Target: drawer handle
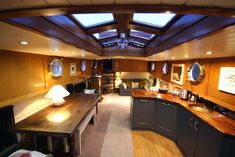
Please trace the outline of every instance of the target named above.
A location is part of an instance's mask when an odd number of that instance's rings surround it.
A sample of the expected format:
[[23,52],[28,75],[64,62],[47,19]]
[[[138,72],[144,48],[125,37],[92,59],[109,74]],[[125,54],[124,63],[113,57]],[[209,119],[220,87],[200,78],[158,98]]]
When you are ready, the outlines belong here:
[[193,122],[191,122],[195,119],[192,117],[189,119],[189,124],[192,128],[193,125]]
[[198,131],[198,126],[199,122],[197,121],[194,122],[194,127],[195,131]]
[[163,102],[162,104],[165,106],[170,106],[170,104]]
[[142,102],[146,102],[145,103],[149,100],[144,99],[139,100]]

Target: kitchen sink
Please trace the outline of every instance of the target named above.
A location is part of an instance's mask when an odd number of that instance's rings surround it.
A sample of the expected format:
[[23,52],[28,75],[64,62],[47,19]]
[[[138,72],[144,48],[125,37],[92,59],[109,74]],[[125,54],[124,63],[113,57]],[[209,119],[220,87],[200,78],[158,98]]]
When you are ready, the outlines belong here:
[[195,104],[191,104],[187,105],[192,109],[200,112],[207,113],[208,113],[212,110],[210,109],[205,105],[201,103],[196,103]]

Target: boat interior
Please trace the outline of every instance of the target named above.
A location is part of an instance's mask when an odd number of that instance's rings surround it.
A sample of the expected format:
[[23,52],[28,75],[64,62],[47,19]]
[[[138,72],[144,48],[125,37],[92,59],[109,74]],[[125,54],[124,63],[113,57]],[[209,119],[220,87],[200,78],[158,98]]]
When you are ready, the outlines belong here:
[[220,157],[235,156],[235,24],[235,1],[231,0],[91,0],[84,1],[79,0],[1,0],[0,5],[0,143],[0,157],[104,157],[108,156],[145,157],[153,156],[200,157]]

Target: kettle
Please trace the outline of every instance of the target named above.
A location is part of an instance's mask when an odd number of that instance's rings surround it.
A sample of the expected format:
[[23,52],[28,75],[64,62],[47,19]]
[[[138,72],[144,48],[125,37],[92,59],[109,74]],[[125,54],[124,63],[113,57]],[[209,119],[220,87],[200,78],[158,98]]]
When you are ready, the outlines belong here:
[[189,100],[191,98],[192,94],[192,92],[188,90],[184,89],[183,89],[181,93],[181,99],[185,100]]

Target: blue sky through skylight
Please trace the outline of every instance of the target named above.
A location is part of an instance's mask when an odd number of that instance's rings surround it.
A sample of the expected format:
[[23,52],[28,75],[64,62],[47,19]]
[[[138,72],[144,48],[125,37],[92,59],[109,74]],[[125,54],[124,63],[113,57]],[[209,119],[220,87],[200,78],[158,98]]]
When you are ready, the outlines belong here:
[[93,14],[94,13],[90,14],[73,14],[73,17],[77,19],[84,27],[90,27],[95,26],[106,23],[114,21],[112,13],[97,13]]
[[148,33],[145,32],[132,29],[131,30],[130,35],[136,37],[142,38],[148,40],[150,40],[156,35]]
[[164,27],[175,15],[176,14],[166,13],[134,13],[133,20],[135,22],[136,22],[152,26],[159,27]]

